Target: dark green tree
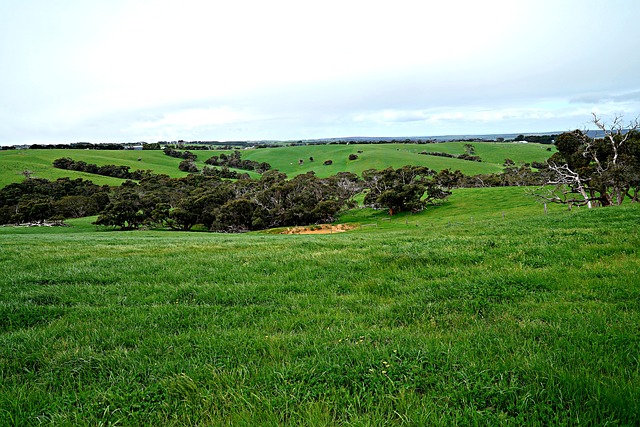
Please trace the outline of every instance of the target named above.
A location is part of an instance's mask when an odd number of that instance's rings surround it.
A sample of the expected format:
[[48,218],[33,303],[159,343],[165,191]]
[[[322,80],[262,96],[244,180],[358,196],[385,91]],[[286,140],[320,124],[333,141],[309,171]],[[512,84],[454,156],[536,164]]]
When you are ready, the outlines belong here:
[[556,143],[557,152],[547,161],[550,178],[547,183],[556,185],[552,191],[540,191],[535,194],[546,201],[576,205],[585,205],[589,207],[619,205],[627,198],[637,201],[640,184],[640,124],[638,118],[625,125],[621,116],[615,116],[609,125],[602,121],[597,115],[593,114],[592,122],[604,136],[600,138],[590,138],[587,133],[578,130],[557,136]]
[[123,184],[113,195],[110,202],[100,214],[94,224],[101,225],[118,227],[123,230],[137,229],[144,224],[149,224],[153,222],[153,212],[155,205],[148,200],[145,200],[136,190],[135,184],[131,184],[127,185]]
[[406,166],[396,169],[388,168],[380,171],[372,170],[365,170],[362,175],[368,192],[365,197],[364,203],[375,208],[387,207],[390,215],[404,211],[416,212],[422,210],[426,204],[434,204],[446,198],[451,193],[441,188],[433,178],[435,172],[425,167],[419,166]]

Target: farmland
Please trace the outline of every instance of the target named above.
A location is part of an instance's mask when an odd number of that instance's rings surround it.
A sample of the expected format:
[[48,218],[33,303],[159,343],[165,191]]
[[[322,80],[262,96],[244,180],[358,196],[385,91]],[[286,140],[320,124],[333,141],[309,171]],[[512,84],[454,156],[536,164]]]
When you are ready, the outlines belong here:
[[[463,142],[433,144],[324,145],[245,150],[241,155],[246,159],[270,163],[272,167],[292,176],[314,170],[318,176],[325,177],[344,171],[359,173],[366,169],[398,168],[408,164],[426,166],[435,170],[449,168],[453,170],[459,169],[466,174],[493,173],[501,171],[504,158],[510,158],[516,162],[543,161],[553,153],[546,149],[556,150],[551,146],[539,144],[487,143],[473,143],[476,151],[483,161],[479,163],[442,157],[419,155],[421,151],[437,151],[455,154],[464,154]],[[131,170],[148,168],[156,173],[177,177],[186,176],[177,168],[181,160],[164,155],[162,151],[154,150],[135,151],[131,150],[104,151],[100,150],[45,150],[18,150],[0,151],[0,187],[24,179],[23,170],[30,170],[35,177],[50,179],[65,177],[90,179],[97,184],[119,185],[123,180],[72,171],[53,169],[52,164],[55,159],[65,157],[96,164],[100,166],[110,164],[129,166]],[[206,150],[193,152],[198,156],[197,164],[200,168],[204,166],[204,161],[213,155],[228,151]],[[348,161],[348,155],[358,153],[358,161]],[[326,160],[332,160],[333,164],[329,166],[321,164]],[[315,157],[311,162],[308,157]]]
[[[640,421],[640,283],[636,278],[639,266],[638,204],[590,210],[549,206],[548,213],[520,187],[456,189],[446,202],[418,213],[390,217],[384,212],[361,208],[345,212],[337,222],[354,225],[352,232],[319,235],[282,235],[272,231],[241,234],[183,233],[161,230],[115,232],[96,229],[89,218],[70,220],[69,227],[0,227],[0,425],[308,425],[637,425]],[[380,156],[387,156],[384,165],[439,161],[498,169],[506,156],[516,161],[544,160],[549,153],[542,147],[518,145],[532,153],[497,151],[499,146],[474,145],[482,163],[420,155],[406,150],[431,150],[433,146],[348,146],[292,147],[247,152],[247,159],[266,161],[291,175],[313,155],[315,164],[332,157],[335,167],[374,167]],[[437,144],[436,150],[462,154],[462,144]],[[164,162],[175,174],[179,162],[158,152],[156,162]],[[127,152],[134,169],[140,153]],[[362,150],[357,161],[345,160],[355,150]]]

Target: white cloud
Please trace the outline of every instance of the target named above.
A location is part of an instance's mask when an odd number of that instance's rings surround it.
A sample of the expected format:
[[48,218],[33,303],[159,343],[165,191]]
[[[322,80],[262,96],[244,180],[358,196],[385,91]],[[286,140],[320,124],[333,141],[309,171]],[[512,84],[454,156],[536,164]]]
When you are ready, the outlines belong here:
[[0,143],[12,144],[24,141],[89,139],[134,140],[144,137],[165,139],[177,134],[203,139],[310,138],[320,136],[389,133],[406,135],[448,132],[467,133],[484,128],[492,133],[523,126],[522,131],[574,127],[582,124],[581,112],[600,111],[639,112],[640,66],[640,28],[635,21],[640,12],[640,2],[625,0],[597,2],[542,0],[452,0],[445,2],[356,0],[313,3],[290,0],[259,1],[151,0],[114,0],[99,3],[76,0],[25,0],[18,2],[0,2],[0,66],[4,73],[0,85]]

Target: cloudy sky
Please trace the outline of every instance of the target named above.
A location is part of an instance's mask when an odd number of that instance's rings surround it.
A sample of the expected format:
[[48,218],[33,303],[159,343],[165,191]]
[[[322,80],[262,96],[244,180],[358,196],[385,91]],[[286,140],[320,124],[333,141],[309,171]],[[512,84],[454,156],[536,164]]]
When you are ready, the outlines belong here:
[[294,139],[355,136],[416,136],[557,131],[586,127],[592,111],[604,115],[623,114],[630,119],[640,114],[640,0],[394,0],[291,1],[287,0],[0,0],[0,144],[185,140],[231,140]]

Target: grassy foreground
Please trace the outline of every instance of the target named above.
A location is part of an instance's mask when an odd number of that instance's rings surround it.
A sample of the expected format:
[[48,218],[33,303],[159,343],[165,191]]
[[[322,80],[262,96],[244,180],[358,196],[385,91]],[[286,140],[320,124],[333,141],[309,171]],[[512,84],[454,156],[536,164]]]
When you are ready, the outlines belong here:
[[514,189],[486,189],[487,193],[455,193],[451,203],[419,214],[387,220],[380,214],[362,210],[344,218],[366,226],[344,234],[301,236],[256,234],[236,235],[162,232],[98,232],[84,219],[65,229],[0,228],[0,425],[355,425],[640,425],[640,353],[639,206],[592,210],[553,210],[546,216],[523,202],[503,215],[499,192]]

